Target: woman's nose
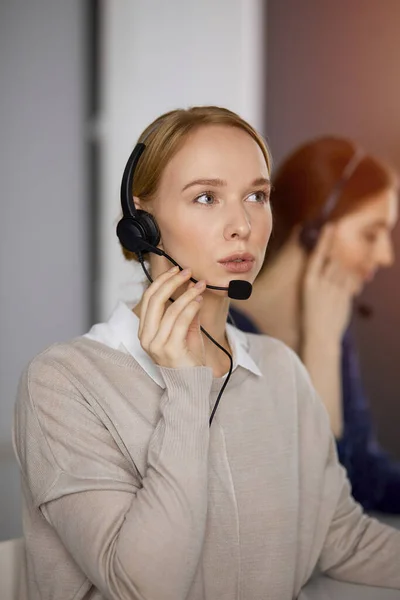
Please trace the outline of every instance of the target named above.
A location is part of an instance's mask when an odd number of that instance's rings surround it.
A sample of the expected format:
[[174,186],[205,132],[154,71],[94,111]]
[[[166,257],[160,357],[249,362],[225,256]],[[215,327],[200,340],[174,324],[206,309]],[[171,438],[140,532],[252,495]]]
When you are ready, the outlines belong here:
[[238,209],[228,208],[227,213],[226,223],[224,229],[224,235],[225,239],[229,240],[237,238],[240,239],[245,239],[250,235],[251,231],[251,223],[250,218],[243,206]]

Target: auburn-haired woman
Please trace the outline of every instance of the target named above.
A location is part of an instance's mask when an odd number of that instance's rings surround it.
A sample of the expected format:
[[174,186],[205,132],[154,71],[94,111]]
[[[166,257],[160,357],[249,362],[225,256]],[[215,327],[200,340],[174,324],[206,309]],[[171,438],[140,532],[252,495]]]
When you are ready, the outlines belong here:
[[268,333],[282,340],[298,353],[310,373],[313,382],[328,411],[333,432],[337,440],[339,458],[346,468],[351,482],[353,495],[366,509],[400,514],[400,464],[381,449],[375,437],[371,416],[363,390],[354,343],[348,326],[354,298],[373,277],[379,268],[390,266],[393,262],[392,230],[398,219],[398,181],[390,167],[349,140],[335,137],[321,137],[308,142],[297,149],[281,164],[273,178],[272,207],[274,218],[274,228],[263,267],[256,280],[251,298],[237,307],[242,313],[233,313],[236,324],[247,331]]

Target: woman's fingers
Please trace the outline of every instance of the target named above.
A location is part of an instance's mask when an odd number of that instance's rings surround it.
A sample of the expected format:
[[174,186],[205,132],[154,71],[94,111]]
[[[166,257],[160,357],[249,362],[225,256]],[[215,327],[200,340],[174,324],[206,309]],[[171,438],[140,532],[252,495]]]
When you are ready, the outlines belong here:
[[139,332],[138,333],[140,338],[146,318],[147,311],[148,305],[150,299],[153,295],[164,283],[170,279],[179,272],[179,267],[175,266],[163,273],[158,277],[153,282],[147,289],[144,293],[142,298],[140,316]]
[[[140,342],[145,351],[159,364],[164,366],[175,367],[203,364],[204,356],[204,349],[201,336],[198,315],[202,298],[201,295],[206,287],[206,281],[200,281],[195,284],[188,282],[191,276],[190,268],[180,272],[175,267],[159,276],[147,289],[143,296],[141,307],[139,333]],[[168,302],[185,284],[187,288],[173,303]]]
[[152,338],[158,329],[162,318],[166,310],[170,304],[170,298],[174,296],[175,292],[185,284],[186,284],[191,275],[190,269],[186,269],[180,272],[175,273],[164,281],[159,286],[155,287],[151,290],[146,290],[149,292],[147,300],[146,309],[143,315],[143,327],[147,329],[147,338],[151,331],[153,332]]
[[[189,330],[200,310],[202,303],[192,299],[184,305],[181,311],[175,315],[171,326],[160,331],[151,343],[150,348],[151,353],[161,365],[166,362],[173,367],[182,365],[182,358],[191,350],[187,346],[187,338]],[[165,338],[167,330],[169,330],[169,336]],[[194,350],[194,355],[199,353]]]
[[147,327],[147,338],[151,331],[157,331],[162,317],[165,311],[166,304],[178,289],[187,282],[191,275],[190,269],[184,269],[183,271],[169,270],[170,277],[163,277],[164,274],[157,278],[149,288],[145,291],[141,314],[142,328],[139,332],[139,338],[143,333],[143,329]]
[[345,286],[348,275],[347,271],[341,267],[341,265],[335,261],[330,261],[326,266],[324,270],[323,277],[325,279],[336,286],[341,287]]
[[[151,352],[155,352],[159,355],[159,349],[166,344],[172,332],[176,326],[177,321],[182,312],[186,311],[189,305],[194,303],[192,310],[196,309],[195,313],[200,306],[200,302],[197,301],[205,288],[205,281],[199,281],[196,285],[190,284],[185,292],[173,303],[167,308],[154,335],[147,338],[145,331],[143,337],[143,344],[148,346]],[[189,314],[191,314],[189,309]]]
[[346,269],[337,262],[332,260],[326,267],[324,273],[323,278],[344,293],[348,293],[353,294],[358,287],[358,283],[359,279],[355,274]]

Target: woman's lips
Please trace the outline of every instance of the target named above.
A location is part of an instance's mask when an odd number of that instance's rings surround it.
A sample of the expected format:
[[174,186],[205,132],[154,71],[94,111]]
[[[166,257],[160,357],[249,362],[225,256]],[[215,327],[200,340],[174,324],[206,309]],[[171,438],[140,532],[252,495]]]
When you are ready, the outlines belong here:
[[248,272],[253,269],[254,264],[254,260],[243,260],[239,261],[234,260],[230,261],[218,262],[223,268],[229,272],[234,273],[244,273]]

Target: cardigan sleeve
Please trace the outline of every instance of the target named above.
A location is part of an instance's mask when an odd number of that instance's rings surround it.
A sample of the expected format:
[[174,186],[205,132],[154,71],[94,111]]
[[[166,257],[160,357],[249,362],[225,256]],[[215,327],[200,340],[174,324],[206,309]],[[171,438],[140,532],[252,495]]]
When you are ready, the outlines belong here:
[[74,560],[104,598],[112,600],[177,600],[186,598],[196,571],[203,543],[207,509],[207,496],[209,425],[209,397],[212,379],[212,369],[200,367],[177,370],[161,368],[166,385],[160,406],[160,418],[150,437],[147,458],[147,472],[140,482],[135,470],[99,417],[93,412],[82,394],[55,368],[35,362],[25,374],[20,384],[15,423],[15,445],[22,472],[36,505],[56,532]]
[[313,541],[309,572],[318,564],[320,570],[333,578],[354,583],[373,586],[400,589],[400,531],[386,525],[364,514],[362,508],[351,495],[351,488],[345,470],[338,460],[335,441],[331,431],[327,411],[312,385],[309,375],[297,356],[292,353],[295,364],[299,405],[299,436],[300,492],[303,504],[303,519],[307,520],[307,514],[313,526]]
[[335,509],[327,531],[319,561],[320,569],[331,577],[345,581],[366,585],[391,588],[400,590],[400,531],[383,524],[379,521],[364,514],[361,507],[352,497],[349,483],[344,470],[338,463],[333,439],[332,438],[327,461],[324,488],[324,496],[331,492],[338,496]]

